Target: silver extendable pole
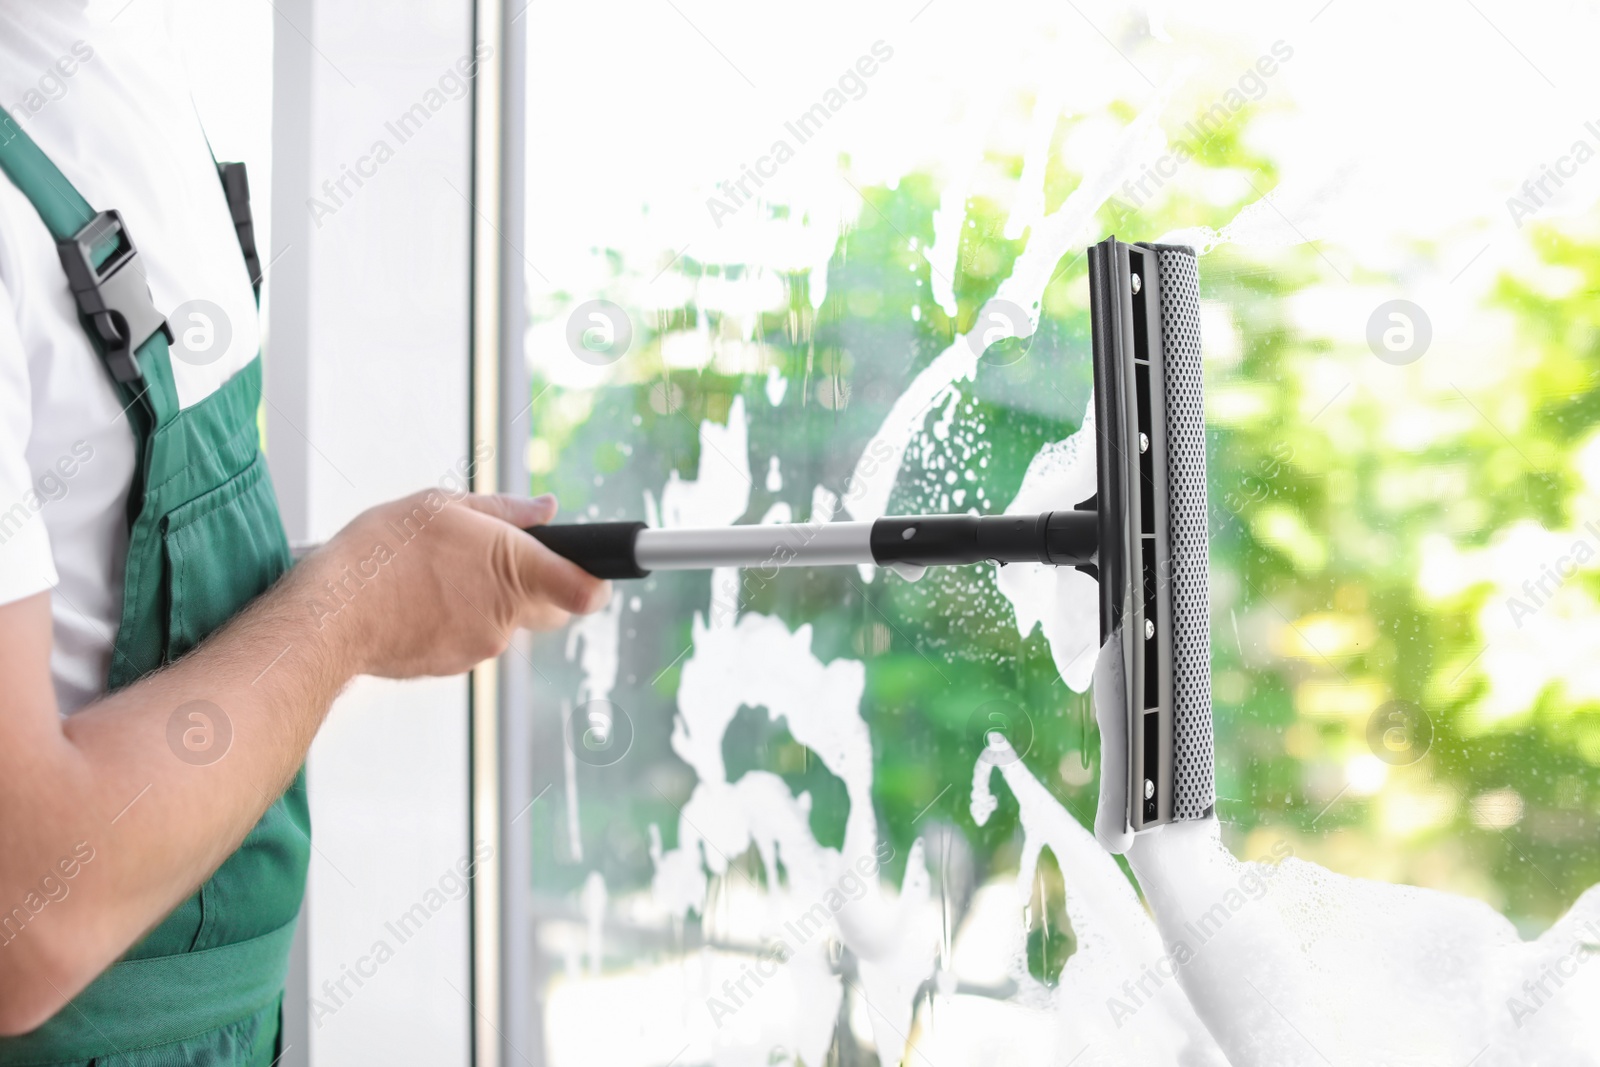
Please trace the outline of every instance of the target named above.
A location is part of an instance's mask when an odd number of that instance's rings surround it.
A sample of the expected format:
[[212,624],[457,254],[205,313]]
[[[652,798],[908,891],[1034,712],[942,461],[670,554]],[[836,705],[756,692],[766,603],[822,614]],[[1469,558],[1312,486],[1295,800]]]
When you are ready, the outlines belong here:
[[633,552],[639,566],[646,570],[685,570],[735,566],[750,567],[821,566],[873,563],[870,521],[805,524],[767,524],[695,529],[647,529],[639,531]]

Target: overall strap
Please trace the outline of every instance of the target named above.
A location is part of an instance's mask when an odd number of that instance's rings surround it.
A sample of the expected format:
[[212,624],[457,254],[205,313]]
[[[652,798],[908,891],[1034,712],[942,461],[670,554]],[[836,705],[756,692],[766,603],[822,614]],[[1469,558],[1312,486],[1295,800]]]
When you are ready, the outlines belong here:
[[138,252],[118,212],[96,212],[8,113],[0,113],[0,168],[31,203],[54,240],[88,338],[104,360],[127,409],[141,436],[174,417],[179,409],[168,356],[172,335],[163,315],[155,309]]
[[246,164],[242,162],[217,163],[213,154],[212,158],[223,187],[230,214],[259,309],[263,272],[255,239]]
[[252,286],[257,306],[259,310],[263,272],[256,244],[246,166],[244,162],[219,162],[208,137],[204,131],[198,106],[191,95],[191,103],[210,157],[222,186],[231,219]]

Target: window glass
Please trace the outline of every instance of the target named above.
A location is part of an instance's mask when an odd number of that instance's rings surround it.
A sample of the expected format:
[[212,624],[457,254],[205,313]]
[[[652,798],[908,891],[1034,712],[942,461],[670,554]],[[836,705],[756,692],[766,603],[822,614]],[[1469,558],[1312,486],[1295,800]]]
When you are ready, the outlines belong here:
[[1200,253],[1208,459],[1211,638],[1220,848],[1198,833],[1141,837],[1130,866],[1093,843],[1100,745],[1088,690],[1099,641],[1093,579],[1034,566],[934,569],[917,581],[873,569],[732,569],[619,582],[610,609],[535,648],[536,802],[520,825],[532,836],[541,1055],[550,1063],[1224,1063],[1361,1062],[1405,1050],[1427,1062],[1511,1062],[1600,1047],[1583,1005],[1600,912],[1594,814],[1599,747],[1600,441],[1593,432],[1600,132],[1571,100],[1593,67],[1574,49],[1585,30],[1506,7],[1449,15],[1337,0],[1319,10],[1245,4],[1160,13],[1103,5],[1006,3],[976,11],[937,1],[880,8],[824,3],[782,13],[723,3],[530,7],[528,263],[532,489],[558,493],[566,521],[638,519],[669,527],[1069,508],[1093,492],[1086,246],[1107,236],[1190,244]]

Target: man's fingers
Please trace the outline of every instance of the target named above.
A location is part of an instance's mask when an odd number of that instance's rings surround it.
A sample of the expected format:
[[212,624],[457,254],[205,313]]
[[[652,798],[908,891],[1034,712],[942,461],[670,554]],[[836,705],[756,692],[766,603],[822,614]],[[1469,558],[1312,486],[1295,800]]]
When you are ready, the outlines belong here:
[[571,621],[572,615],[548,602],[540,601],[530,608],[527,615],[519,621],[519,628],[541,633],[561,629]]
[[[569,614],[588,614],[605,606],[611,595],[610,584],[594,577],[575,564],[551,551],[534,538],[517,533],[511,535],[513,562],[518,582],[526,598],[519,611],[519,626],[538,629],[550,629],[564,624]],[[461,501],[472,509],[521,529],[547,524],[557,513],[556,497],[548,494],[529,499],[503,494],[484,495],[470,494]]]
[[589,614],[602,608],[609,602],[612,591],[611,583],[594,577],[576,564],[555,553],[531,536],[518,539],[517,564],[524,589],[564,612],[575,614]]
[[472,509],[492,516],[517,527],[522,528],[547,524],[555,517],[558,507],[554,494],[545,494],[532,498],[519,497],[508,494],[467,494],[461,502]]

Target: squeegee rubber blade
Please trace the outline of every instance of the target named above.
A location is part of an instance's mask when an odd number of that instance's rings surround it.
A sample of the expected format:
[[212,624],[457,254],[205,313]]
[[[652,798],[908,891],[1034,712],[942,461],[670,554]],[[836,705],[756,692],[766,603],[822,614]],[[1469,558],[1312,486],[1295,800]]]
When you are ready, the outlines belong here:
[[1167,475],[1172,619],[1173,769],[1173,819],[1186,820],[1208,817],[1214,808],[1214,747],[1211,702],[1208,573],[1208,523],[1198,274],[1195,253],[1187,247],[1155,245],[1160,281],[1160,321],[1166,369]]

